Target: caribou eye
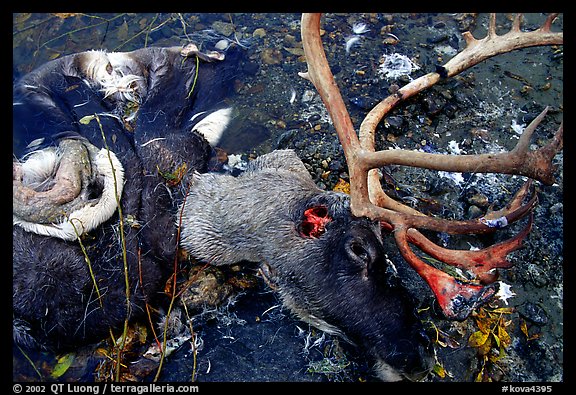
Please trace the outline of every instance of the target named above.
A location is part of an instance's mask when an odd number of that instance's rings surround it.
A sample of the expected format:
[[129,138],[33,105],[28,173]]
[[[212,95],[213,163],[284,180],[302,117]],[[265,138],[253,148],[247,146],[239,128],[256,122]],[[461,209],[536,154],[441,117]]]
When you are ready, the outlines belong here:
[[371,259],[371,257],[369,253],[362,245],[357,242],[352,242],[350,245],[349,250],[349,254],[353,255],[353,257],[359,259],[364,262],[368,264]]
[[377,241],[368,235],[359,235],[348,239],[345,243],[345,252],[348,257],[348,261],[356,265],[360,268],[367,270],[367,273],[374,274],[382,268],[380,260],[380,254]]
[[312,238],[319,238],[325,231],[325,225],[333,220],[328,214],[328,209],[324,206],[315,206],[307,209],[304,213],[302,222],[300,225],[299,231],[302,236]]

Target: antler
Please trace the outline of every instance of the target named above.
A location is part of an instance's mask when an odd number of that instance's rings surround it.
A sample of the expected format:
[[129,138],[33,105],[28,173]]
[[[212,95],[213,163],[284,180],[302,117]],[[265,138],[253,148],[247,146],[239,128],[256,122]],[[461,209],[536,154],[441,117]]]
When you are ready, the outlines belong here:
[[[471,220],[454,221],[428,216],[387,196],[381,186],[376,168],[393,164],[447,171],[468,172],[487,172],[522,175],[549,185],[553,183],[556,167],[550,162],[563,147],[563,128],[562,123],[555,135],[547,145],[536,150],[529,150],[530,137],[547,113],[548,107],[527,127],[513,150],[507,153],[451,156],[404,150],[375,151],[375,129],[383,117],[400,102],[430,87],[442,79],[451,77],[490,57],[517,49],[541,45],[563,44],[563,33],[550,32],[550,27],[557,14],[551,14],[537,31],[520,32],[521,14],[515,17],[511,31],[503,35],[497,35],[495,14],[490,15],[488,35],[479,41],[469,32],[464,33],[466,48],[437,70],[412,81],[376,105],[366,116],[357,135],[337,85],[330,70],[319,33],[321,14],[303,14],[301,27],[303,46],[309,71],[299,74],[311,81],[319,93],[331,117],[343,148],[349,169],[351,210],[354,216],[365,216],[378,221],[394,232],[394,237],[402,255],[429,284],[447,318],[465,319],[476,306],[485,302],[496,293],[497,284],[492,284],[496,277],[493,269],[511,266],[506,259],[507,254],[520,246],[522,240],[530,230],[532,221],[514,238],[479,251],[463,251],[447,250],[436,245],[416,229],[425,229],[455,234],[491,232],[523,217],[530,212],[537,202],[530,180],[521,188],[508,206],[500,211],[487,213],[484,217]],[[425,263],[412,251],[410,244],[446,263],[467,269],[486,285],[464,283]],[[523,203],[531,193],[533,197]]]

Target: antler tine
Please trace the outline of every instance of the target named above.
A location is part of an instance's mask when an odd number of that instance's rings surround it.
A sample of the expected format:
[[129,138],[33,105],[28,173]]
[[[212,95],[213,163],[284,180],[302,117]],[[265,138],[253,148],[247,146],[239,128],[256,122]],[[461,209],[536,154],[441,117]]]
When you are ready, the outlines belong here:
[[409,238],[407,229],[403,228],[394,232],[395,239],[401,253],[404,258],[418,273],[427,283],[436,297],[437,301],[445,316],[450,319],[463,320],[468,317],[473,310],[479,306],[485,303],[495,295],[498,289],[498,284],[495,283],[483,286],[464,282],[458,280],[444,272],[429,265],[422,261],[411,249],[408,243]]
[[507,255],[511,252],[521,247],[523,241],[529,233],[531,229],[533,221],[533,215],[531,214],[528,222],[522,231],[512,238],[479,250],[460,250],[448,249],[438,246],[417,230],[413,228],[408,229],[407,233],[408,241],[418,247],[419,249],[433,257],[447,264],[465,269],[474,275],[482,284],[489,284],[493,282],[498,278],[498,273],[494,271],[497,268],[508,268],[513,265],[507,260]]
[[549,158],[540,159],[545,154],[554,156],[562,147],[562,130],[559,130],[551,141],[545,146],[533,151],[529,150],[528,137],[533,132],[533,128],[527,129],[528,136],[523,136],[515,148],[510,152],[469,155],[454,155],[447,157],[446,155],[429,153],[417,151],[395,150],[368,152],[363,153],[362,157],[367,167],[372,168],[393,164],[424,168],[443,171],[494,173],[524,175],[550,185],[554,182],[553,172],[555,167],[550,163],[545,163]]
[[546,32],[550,32],[551,26],[555,19],[557,18],[558,14],[559,13],[551,13],[553,14],[549,14],[542,26],[541,26],[539,30],[542,31]]
[[489,19],[489,25],[487,37],[488,35],[489,39],[491,39],[495,38],[497,36],[496,29],[496,15],[495,13],[491,13]]
[[549,109],[549,107],[546,107],[524,130],[512,152],[517,151],[527,151],[530,141],[532,135],[545,116]]
[[523,14],[519,14],[521,13],[515,15],[512,26],[511,31],[518,32],[520,32],[520,28],[523,17]]

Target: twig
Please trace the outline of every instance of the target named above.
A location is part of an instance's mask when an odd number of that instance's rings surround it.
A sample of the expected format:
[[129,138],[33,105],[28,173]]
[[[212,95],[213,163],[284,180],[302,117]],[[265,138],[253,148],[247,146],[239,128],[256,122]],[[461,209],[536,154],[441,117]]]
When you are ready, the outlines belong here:
[[117,356],[116,375],[116,381],[119,381],[120,375],[121,359],[122,351],[125,345],[128,328],[128,321],[131,314],[130,291],[127,257],[126,243],[124,231],[124,223],[122,210],[120,202],[120,197],[118,194],[118,189],[116,173],[110,153],[105,134],[98,114],[93,114],[99,126],[108,157],[111,166],[114,183],[115,196],[117,205],[120,225],[120,232],[125,282],[126,306],[127,312],[124,322],[123,332],[121,338],[121,346],[118,350]]
[[92,268],[91,261],[84,246],[82,242],[79,234],[76,227],[73,222],[75,220],[79,220],[76,218],[72,218],[70,222],[73,228],[82,251],[89,270],[90,274],[100,305],[102,309],[104,308],[101,295],[95,277],[94,273]]
[[25,358],[30,364],[35,372],[36,372],[40,379],[41,380],[43,380],[42,374],[39,371],[31,359],[17,343],[16,344],[15,342],[16,346]]
[[195,334],[193,328],[192,319],[189,314],[187,307],[185,303],[181,304],[183,305],[189,325],[189,327],[191,334],[191,340],[193,355],[193,364],[191,380],[193,382],[195,382],[196,377],[197,365],[197,351],[195,338]]

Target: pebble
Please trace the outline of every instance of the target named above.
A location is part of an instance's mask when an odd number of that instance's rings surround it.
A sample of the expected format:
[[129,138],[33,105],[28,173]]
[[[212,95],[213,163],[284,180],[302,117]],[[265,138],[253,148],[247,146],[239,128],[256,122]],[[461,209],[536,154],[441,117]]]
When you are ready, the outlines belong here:
[[318,114],[312,114],[307,120],[312,123],[313,122],[317,121],[321,119],[321,116]]
[[563,204],[562,202],[558,202],[550,207],[549,210],[551,214],[562,214],[563,212]]
[[483,207],[485,208],[489,206],[489,201],[487,197],[484,194],[480,193],[476,193],[468,198],[467,200],[469,204],[474,205],[479,207]]
[[542,268],[535,264],[532,263],[528,265],[526,270],[530,277],[530,281],[537,287],[545,287],[548,283],[548,276],[544,273]]
[[225,50],[229,47],[230,43],[230,41],[226,39],[221,39],[223,40],[219,40],[215,45],[215,49],[221,50]]
[[[396,116],[392,115],[394,116],[389,116],[385,118],[384,123],[385,128],[390,128],[397,129],[397,132],[401,131],[401,130],[406,124],[404,117],[400,116]],[[394,131],[391,132],[394,133]]]
[[282,54],[279,49],[273,48],[265,48],[261,53],[260,55],[263,62],[268,65],[274,65],[279,64],[281,63],[283,58]]
[[467,214],[467,218],[470,219],[478,218],[484,215],[484,211],[477,206],[476,205],[472,205],[468,207]]
[[383,44],[388,45],[394,45],[398,44],[399,40],[397,38],[391,37],[387,37],[383,39]]
[[258,28],[256,29],[255,29],[252,35],[253,37],[258,38],[262,38],[266,36],[266,32],[264,28]]
[[227,37],[231,35],[234,31],[234,26],[230,23],[220,21],[216,21],[212,23],[212,28],[218,33],[223,35]]

